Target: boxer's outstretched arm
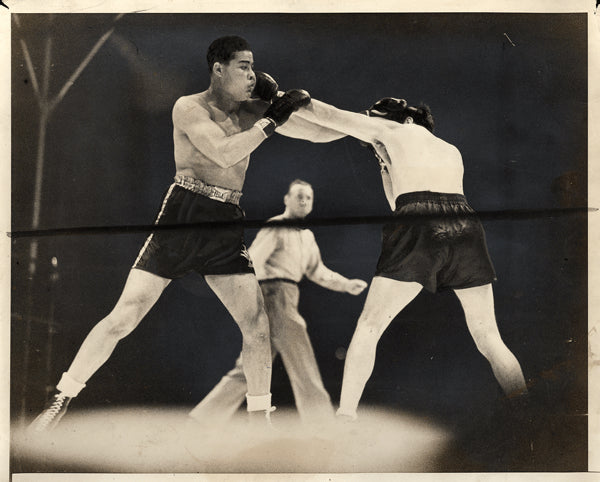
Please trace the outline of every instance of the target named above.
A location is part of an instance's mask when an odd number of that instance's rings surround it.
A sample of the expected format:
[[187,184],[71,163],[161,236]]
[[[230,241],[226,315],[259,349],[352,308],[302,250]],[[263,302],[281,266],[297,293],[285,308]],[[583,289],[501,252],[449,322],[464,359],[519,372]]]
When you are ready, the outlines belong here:
[[383,119],[372,118],[365,115],[340,109],[315,99],[312,99],[310,103],[305,107],[300,108],[294,115],[314,124],[349,135],[368,143],[373,144],[378,141],[385,129]]
[[285,136],[309,141],[315,143],[324,143],[334,141],[347,136],[346,134],[327,128],[309,121],[303,118],[298,116],[294,113],[284,125],[279,126],[276,130],[277,133]]

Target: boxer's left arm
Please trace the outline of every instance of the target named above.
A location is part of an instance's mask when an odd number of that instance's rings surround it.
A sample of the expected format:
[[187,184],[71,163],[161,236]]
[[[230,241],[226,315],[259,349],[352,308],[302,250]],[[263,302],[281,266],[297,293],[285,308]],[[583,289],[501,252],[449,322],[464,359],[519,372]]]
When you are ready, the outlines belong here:
[[[345,134],[329,129],[296,116],[293,113],[284,124],[277,126],[276,131],[279,134],[289,137],[306,140],[316,143],[321,143],[330,142],[345,137]],[[257,78],[253,96],[263,101],[271,102],[284,96],[285,92],[277,90],[278,86],[277,82],[269,75],[261,72],[256,72]]]
[[[301,118],[292,114],[286,123],[277,127],[275,132],[285,136],[305,140],[316,143],[321,143],[330,142],[344,137],[347,135],[340,132],[329,129]],[[269,75],[262,72],[256,71],[256,84],[252,96],[255,100],[261,100],[258,104],[249,104],[249,107],[256,111],[262,109],[261,116],[269,106],[272,101],[285,95],[285,92],[279,91],[277,82]]]
[[346,134],[368,143],[373,144],[377,142],[382,142],[382,137],[385,137],[387,131],[386,126],[395,125],[401,125],[384,119],[370,117],[363,114],[342,110],[318,100],[312,99],[308,105],[297,110],[294,115],[312,123]]
[[346,134],[327,128],[309,121],[303,118],[298,116],[294,113],[286,123],[276,129],[276,133],[289,137],[305,140],[315,143],[324,143],[334,141],[347,136]]

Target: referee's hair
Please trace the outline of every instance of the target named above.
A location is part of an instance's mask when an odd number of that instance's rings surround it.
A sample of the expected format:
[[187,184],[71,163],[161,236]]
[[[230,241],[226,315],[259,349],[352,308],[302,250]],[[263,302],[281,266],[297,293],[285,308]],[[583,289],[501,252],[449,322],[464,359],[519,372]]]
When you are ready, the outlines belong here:
[[294,185],[302,185],[310,187],[312,190],[312,185],[309,183],[300,179],[295,179],[289,184],[288,193],[289,193]]

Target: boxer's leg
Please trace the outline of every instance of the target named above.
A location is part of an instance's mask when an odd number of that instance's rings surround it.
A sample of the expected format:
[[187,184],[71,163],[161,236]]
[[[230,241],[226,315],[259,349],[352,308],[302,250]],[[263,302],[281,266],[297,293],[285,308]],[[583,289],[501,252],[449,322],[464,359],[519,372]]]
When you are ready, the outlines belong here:
[[64,415],[71,398],[77,396],[88,380],[108,359],[119,341],[133,331],[160,296],[170,280],[139,269],[131,269],[121,296],[111,313],[95,325],[83,342],[68,371],[64,373],[56,388],[56,392],[51,395],[43,411],[33,422],[29,427],[29,431],[40,432],[51,430]]
[[486,285],[471,288],[454,290],[461,303],[464,311],[469,332],[473,338],[478,349],[488,360],[495,376],[507,397],[512,397],[528,393],[524,377],[519,362],[503,341],[499,332],[495,316],[493,292],[491,284]]
[[344,370],[340,404],[337,414],[356,418],[356,410],[366,383],[370,376],[374,366],[377,343],[386,328],[402,309],[415,298],[422,288],[419,283],[399,281],[377,276],[372,281],[363,310],[360,316],[348,350]]
[[242,333],[243,340],[242,353],[244,372],[248,388],[247,397],[248,411],[271,411],[270,390],[272,363],[268,320],[264,307],[264,303],[260,287],[254,274],[233,274],[231,275],[206,275],[205,279],[210,287],[220,299],[238,325]]

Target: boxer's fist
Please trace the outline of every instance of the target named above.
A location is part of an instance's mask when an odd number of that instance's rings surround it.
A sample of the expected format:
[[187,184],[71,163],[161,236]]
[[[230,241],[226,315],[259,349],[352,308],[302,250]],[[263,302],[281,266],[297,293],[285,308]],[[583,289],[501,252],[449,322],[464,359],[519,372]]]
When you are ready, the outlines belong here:
[[403,111],[407,108],[407,104],[406,100],[389,97],[386,97],[379,100],[368,109],[369,115],[377,115],[385,117],[393,117],[395,113],[398,113]]
[[276,96],[272,103],[265,112],[262,118],[254,124],[261,129],[267,138],[275,132],[275,128],[285,123],[289,118],[293,112],[310,103],[311,97],[307,91],[299,89],[293,89],[288,91],[280,96]]
[[308,92],[300,89],[287,90],[282,96],[275,99],[264,114],[264,118],[270,118],[279,126],[283,124],[288,120],[292,113],[310,103],[311,98]]
[[285,95],[289,95],[291,100],[294,104],[295,108],[294,110],[298,110],[300,107],[304,107],[308,105],[311,101],[311,97],[309,93],[305,90],[301,89],[292,89],[287,91]]
[[252,94],[252,98],[259,98],[265,101],[271,102],[276,96],[278,89],[278,85],[276,81],[268,74],[259,71],[255,71],[256,81]]

